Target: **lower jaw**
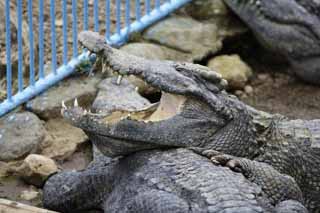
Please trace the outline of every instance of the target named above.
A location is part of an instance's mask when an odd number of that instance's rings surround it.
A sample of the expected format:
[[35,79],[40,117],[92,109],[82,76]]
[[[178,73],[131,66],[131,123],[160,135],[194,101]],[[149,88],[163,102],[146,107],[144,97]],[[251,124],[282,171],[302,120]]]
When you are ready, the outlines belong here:
[[151,144],[143,142],[121,140],[119,139],[115,139],[107,136],[88,134],[90,139],[93,143],[99,150],[100,152],[106,156],[111,157],[115,157],[119,156],[126,155],[139,151],[151,149],[159,148],[163,147],[161,145]]

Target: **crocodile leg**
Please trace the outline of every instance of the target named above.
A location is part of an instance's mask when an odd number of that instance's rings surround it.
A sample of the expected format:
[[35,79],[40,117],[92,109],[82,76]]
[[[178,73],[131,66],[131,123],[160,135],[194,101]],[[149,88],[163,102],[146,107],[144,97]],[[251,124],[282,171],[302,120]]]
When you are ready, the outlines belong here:
[[269,198],[273,205],[280,205],[284,209],[296,209],[298,205],[294,202],[286,202],[286,204],[279,204],[285,201],[292,200],[298,202],[302,208],[297,212],[305,212],[301,210],[307,210],[300,204],[303,202],[303,198],[302,193],[299,187],[293,178],[287,175],[282,174],[276,170],[271,166],[265,163],[255,161],[244,158],[235,157],[230,155],[224,154],[214,150],[206,150],[201,152],[201,154],[209,158],[214,164],[228,167],[233,171],[242,173],[248,180],[260,186],[265,194]]

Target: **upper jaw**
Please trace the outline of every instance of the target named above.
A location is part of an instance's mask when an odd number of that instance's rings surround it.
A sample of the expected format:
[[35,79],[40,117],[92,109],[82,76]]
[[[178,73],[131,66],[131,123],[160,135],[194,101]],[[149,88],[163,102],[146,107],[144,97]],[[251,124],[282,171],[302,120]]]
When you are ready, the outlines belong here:
[[80,45],[85,46],[89,51],[98,54],[96,53],[100,53],[105,49],[106,45],[106,41],[105,38],[98,33],[97,32],[87,31],[83,31],[79,33],[78,38]]

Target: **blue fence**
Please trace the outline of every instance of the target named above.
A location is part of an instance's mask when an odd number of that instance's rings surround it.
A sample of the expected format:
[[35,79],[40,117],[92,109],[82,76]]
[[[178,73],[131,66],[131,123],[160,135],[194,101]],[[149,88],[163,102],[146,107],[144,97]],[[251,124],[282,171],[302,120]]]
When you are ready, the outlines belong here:
[[[6,72],[5,76],[6,86],[6,96],[0,104],[0,116],[1,116],[40,93],[72,73],[81,62],[88,59],[88,53],[84,52],[78,53],[78,48],[77,35],[79,30],[91,30],[98,31],[105,34],[107,42],[116,46],[123,44],[131,33],[141,31],[147,27],[183,5],[192,0],[109,0],[101,1],[95,0],[91,1],[87,0],[79,1],[75,0],[49,1],[40,0],[36,1],[28,0],[27,1],[19,0],[13,1],[5,0],[5,30]],[[16,25],[17,31],[16,36],[12,37],[12,28],[11,24],[12,18],[10,8],[14,2],[16,9],[16,15],[17,21]],[[13,69],[12,62],[12,46],[14,43],[17,47],[17,66]],[[23,21],[27,22],[28,30],[28,37],[27,42],[23,37]],[[45,62],[51,61],[51,73],[45,72]],[[57,21],[61,21],[60,26],[62,37],[57,37]],[[62,52],[57,52],[57,41],[62,42]],[[27,54],[29,67],[26,67],[24,59]],[[25,53],[23,47],[28,43],[29,49]],[[50,42],[44,39],[49,32]],[[58,20],[57,16],[58,8],[61,15]],[[103,14],[104,20],[101,20],[101,9]],[[50,19],[50,27],[46,28]],[[47,53],[50,48],[52,53]],[[26,7],[27,13],[23,12]],[[17,81],[13,83],[14,77]],[[46,16],[48,11],[49,17]],[[24,72],[28,69],[28,73]]]

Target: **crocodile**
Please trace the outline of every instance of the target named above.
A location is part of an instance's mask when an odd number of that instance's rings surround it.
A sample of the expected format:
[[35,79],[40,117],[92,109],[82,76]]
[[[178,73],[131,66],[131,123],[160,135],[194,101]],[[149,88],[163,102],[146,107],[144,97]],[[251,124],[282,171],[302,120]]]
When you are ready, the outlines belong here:
[[[279,173],[268,165],[244,159],[244,163],[250,168],[246,174],[257,178],[249,180],[240,173],[234,172],[227,167],[215,166],[206,158],[197,154],[190,150],[181,148],[174,149],[150,150],[140,151],[124,157],[112,159],[101,155],[84,171],[72,171],[60,173],[53,176],[46,182],[43,193],[44,207],[61,212],[79,212],[93,210],[101,210],[105,212],[137,212],[141,213],[158,212],[189,213],[214,212],[232,212],[236,213],[259,212],[297,212],[305,213],[309,211],[302,205],[302,193],[294,180],[290,177]],[[276,183],[271,186],[267,183],[269,178],[276,178]]]
[[290,63],[292,72],[301,79],[307,82],[320,85],[320,0],[224,0],[227,6],[238,15],[243,22],[249,27],[257,39],[265,48],[284,57]]
[[[104,155],[114,157],[122,155],[129,156],[134,153],[148,150],[174,148],[188,148],[206,157],[205,152],[213,150],[220,153],[235,156],[237,160],[246,158],[255,162],[268,164],[281,174],[293,177],[301,189],[303,196],[303,204],[312,212],[320,212],[320,194],[319,151],[315,146],[320,143],[320,120],[305,121],[301,120],[290,120],[280,115],[273,115],[253,109],[225,91],[226,83],[219,74],[206,67],[190,63],[167,61],[149,60],[134,56],[113,48],[106,43],[104,37],[97,33],[85,31],[79,34],[80,43],[103,59],[108,67],[120,75],[134,75],[162,92],[159,104],[154,104],[149,107],[138,110],[118,110],[108,113],[91,113],[77,106],[70,108],[63,105],[62,114],[71,124],[84,130],[91,140]],[[266,178],[271,189],[277,178]],[[248,180],[255,176],[249,175]],[[211,159],[217,161],[216,156]],[[241,172],[246,176],[246,171]],[[245,165],[241,168],[246,170]],[[228,163],[226,165],[233,169]]]

